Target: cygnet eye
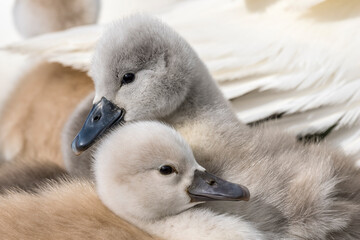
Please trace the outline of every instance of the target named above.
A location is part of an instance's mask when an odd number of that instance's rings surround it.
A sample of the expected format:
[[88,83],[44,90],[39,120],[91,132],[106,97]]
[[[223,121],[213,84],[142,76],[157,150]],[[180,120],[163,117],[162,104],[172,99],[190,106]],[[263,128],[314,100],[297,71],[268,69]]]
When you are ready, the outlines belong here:
[[163,175],[169,175],[175,172],[177,172],[175,168],[169,165],[162,165],[159,169],[160,173]]
[[133,82],[135,78],[135,74],[133,73],[128,73],[124,74],[124,75],[122,79],[122,82],[123,84],[127,84]]

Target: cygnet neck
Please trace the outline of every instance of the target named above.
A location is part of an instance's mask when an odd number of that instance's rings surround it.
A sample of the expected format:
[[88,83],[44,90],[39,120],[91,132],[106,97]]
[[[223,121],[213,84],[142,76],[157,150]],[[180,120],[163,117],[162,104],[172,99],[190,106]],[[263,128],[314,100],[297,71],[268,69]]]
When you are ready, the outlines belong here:
[[232,111],[229,103],[224,97],[205,66],[199,58],[198,63],[199,67],[192,77],[192,83],[185,99],[179,107],[170,115],[163,120],[175,126],[184,125],[190,122],[195,122],[207,120],[215,122],[224,120],[232,122],[235,124],[240,124],[236,116]]

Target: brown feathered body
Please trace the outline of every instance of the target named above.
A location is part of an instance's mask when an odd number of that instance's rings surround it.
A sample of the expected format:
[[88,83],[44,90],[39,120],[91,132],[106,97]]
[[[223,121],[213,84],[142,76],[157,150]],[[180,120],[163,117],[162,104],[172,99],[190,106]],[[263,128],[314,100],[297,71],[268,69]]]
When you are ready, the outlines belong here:
[[51,182],[61,182],[65,177],[69,176],[65,169],[50,161],[28,160],[23,159],[23,160],[12,161],[3,163],[0,167],[0,195],[14,190],[18,191],[19,190],[27,192],[34,193],[41,191],[41,187],[45,184]]
[[23,75],[4,106],[0,118],[0,151],[3,159],[6,161],[17,159],[45,159],[62,166],[63,164],[60,148],[61,131],[68,117],[75,107],[87,94],[93,90],[93,83],[86,73],[82,72],[54,63],[43,63]]
[[[0,199],[0,233],[1,239],[104,239],[156,239],[118,217],[105,208],[97,197],[92,185],[87,182],[60,183],[66,174],[64,169],[60,143],[62,127],[75,107],[83,98],[93,91],[93,82],[85,73],[54,63],[43,63],[23,75],[13,93],[6,103],[0,116],[0,144],[3,163],[0,164],[0,194],[7,194]],[[9,191],[18,191],[23,190],[24,192],[17,192],[9,194]],[[50,182],[57,185],[43,185]],[[35,192],[36,196],[25,192]]]
[[93,186],[90,182],[78,180],[72,180],[70,181],[65,181],[61,184],[51,185],[44,186],[44,190],[37,194],[31,194],[23,192],[14,192],[0,197],[0,235],[2,240],[7,240],[30,239],[37,240],[60,239],[94,239],[145,240],[157,239],[144,232],[120,218],[107,209],[98,198]]

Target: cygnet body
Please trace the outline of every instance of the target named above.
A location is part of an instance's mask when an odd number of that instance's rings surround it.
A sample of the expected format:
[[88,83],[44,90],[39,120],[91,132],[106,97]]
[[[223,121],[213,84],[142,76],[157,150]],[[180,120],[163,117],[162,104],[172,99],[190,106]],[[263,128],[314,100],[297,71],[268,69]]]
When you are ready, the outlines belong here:
[[[215,202],[206,205],[216,211],[235,213],[256,224],[263,231],[274,238],[307,239],[322,239],[337,238],[356,239],[360,238],[360,175],[352,160],[323,146],[309,145],[305,146],[279,130],[262,127],[251,129],[239,122],[222,95],[201,60],[186,42],[171,29],[156,19],[141,15],[135,15],[113,24],[104,34],[97,46],[93,60],[91,70],[95,85],[94,105],[83,127],[72,144],[74,151],[78,153],[90,147],[106,130],[115,126],[123,119],[127,122],[145,119],[159,119],[173,126],[181,133],[192,148],[198,162],[208,170],[222,177],[249,187],[253,197],[249,202],[219,204]],[[77,109],[67,126],[63,149],[70,156],[70,138],[75,136],[75,130],[84,119],[89,110],[85,103]],[[86,175],[90,175],[88,158],[89,150],[82,155],[66,159],[66,165],[70,171],[79,171]]]
[[[263,239],[262,235],[249,223],[239,217],[215,213],[210,210],[200,209],[193,209],[194,206],[205,201],[226,200],[248,200],[249,192],[245,187],[228,182],[208,173],[196,162],[189,146],[175,130],[162,124],[154,122],[141,122],[129,124],[116,130],[98,147],[94,158],[96,186],[99,198],[111,211],[118,215],[118,219],[103,207],[94,193],[92,184],[88,181],[79,179],[64,181],[59,185],[55,184],[45,187],[43,191],[38,191],[39,196],[22,193],[11,193],[1,197],[0,206],[2,213],[0,217],[1,226],[0,233],[6,237],[29,238],[25,234],[30,232],[30,238],[42,239],[46,237],[53,238],[80,239],[112,238],[123,239],[151,239],[121,219],[129,221],[152,235],[163,239],[178,240],[194,239],[199,240],[218,240]],[[14,223],[15,217],[23,220]],[[13,224],[17,227],[15,232]]]
[[93,240],[104,239],[132,240],[136,239],[149,240],[159,240],[161,239],[149,234],[124,220],[116,215],[105,206],[102,203],[98,197],[92,182],[76,179],[65,180],[55,184],[53,183],[45,185],[34,194],[30,194],[26,192],[10,191],[6,194],[0,196],[0,233],[1,239],[8,240],[17,240],[21,239],[36,240],[63,239],[80,240],[89,239]]
[[25,165],[31,165],[31,160],[44,161],[44,165],[48,161],[63,167],[63,158],[61,152],[61,132],[70,114],[74,111],[76,104],[94,90],[93,83],[89,76],[85,73],[80,72],[56,63],[42,63],[37,65],[25,73],[19,80],[17,85],[13,90],[0,112],[0,158],[6,161],[19,161],[24,162],[29,161]]
[[249,193],[245,187],[227,182],[208,173],[197,163],[189,146],[175,130],[156,122],[141,122],[127,125],[111,133],[100,145],[95,155],[94,173],[96,180],[96,187],[100,198],[107,207],[120,216],[152,234],[165,239],[179,240],[192,239],[203,240],[229,239],[262,239],[261,234],[250,224],[238,217],[219,214],[203,209],[190,209],[200,202],[222,200],[235,200],[248,199]]
[[[80,101],[93,90],[93,84],[88,75],[57,63],[45,63],[40,61],[30,66],[20,77],[0,113],[0,161],[7,161],[41,160],[52,162],[62,166],[63,162],[60,150],[60,133],[65,122],[73,110],[74,105]],[[14,4],[14,16],[15,24],[21,34],[25,37],[30,37],[51,32],[58,31],[77,26],[96,23],[100,7],[99,0],[16,0]]]

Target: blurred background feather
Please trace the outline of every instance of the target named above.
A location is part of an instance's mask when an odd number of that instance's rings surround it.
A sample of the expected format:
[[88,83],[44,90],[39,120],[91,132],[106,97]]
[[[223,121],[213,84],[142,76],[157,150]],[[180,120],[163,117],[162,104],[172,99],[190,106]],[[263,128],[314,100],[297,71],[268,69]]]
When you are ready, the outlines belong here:
[[204,61],[225,95],[231,102],[240,120],[252,126],[265,121],[269,124],[288,130],[300,140],[317,142],[323,140],[341,148],[360,159],[360,45],[360,1],[355,0],[169,0],[123,0],[119,1],[103,0],[100,15],[99,24],[80,27],[23,40],[17,34],[12,23],[11,10],[13,1],[1,1],[0,6],[1,12],[6,18],[1,26],[2,36],[0,43],[3,50],[0,54],[1,103],[6,99],[6,95],[15,84],[17,77],[29,65],[23,63],[25,58],[14,53],[23,53],[31,58],[55,62],[81,70],[87,71],[96,42],[105,24],[128,14],[139,11],[154,14],[170,25],[189,41]]

